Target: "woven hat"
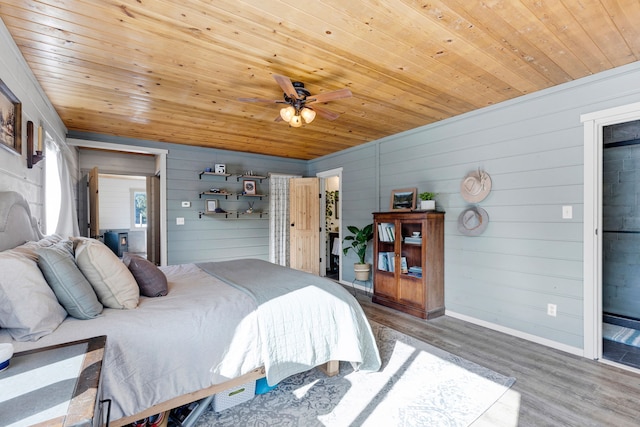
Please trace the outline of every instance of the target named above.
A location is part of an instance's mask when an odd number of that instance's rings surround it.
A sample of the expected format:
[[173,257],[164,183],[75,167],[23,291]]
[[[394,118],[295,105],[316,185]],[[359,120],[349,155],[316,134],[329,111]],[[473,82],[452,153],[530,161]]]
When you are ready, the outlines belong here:
[[487,227],[489,222],[489,217],[487,211],[479,207],[475,206],[468,208],[461,213],[458,218],[458,231],[464,235],[471,236],[477,236],[483,233]]
[[479,170],[468,173],[461,182],[461,193],[463,198],[470,203],[477,203],[485,199],[491,190],[492,181],[490,175],[484,171]]

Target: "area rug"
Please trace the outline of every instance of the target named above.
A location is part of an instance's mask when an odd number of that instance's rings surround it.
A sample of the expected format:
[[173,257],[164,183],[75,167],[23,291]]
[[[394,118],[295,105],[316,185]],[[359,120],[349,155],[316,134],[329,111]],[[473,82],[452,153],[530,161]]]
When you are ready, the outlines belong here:
[[608,340],[617,342],[633,346],[640,347],[640,331],[634,329],[612,324],[607,323],[603,323],[603,338]]
[[369,373],[354,371],[349,363],[340,363],[340,374],[329,378],[316,369],[293,376],[280,383],[274,390],[255,396],[252,400],[217,413],[209,409],[202,414],[195,425],[201,427],[235,426],[256,427],[367,426],[437,426],[441,427],[468,426],[497,401],[514,383],[516,379],[502,375],[384,326],[372,322],[383,364],[379,372]]

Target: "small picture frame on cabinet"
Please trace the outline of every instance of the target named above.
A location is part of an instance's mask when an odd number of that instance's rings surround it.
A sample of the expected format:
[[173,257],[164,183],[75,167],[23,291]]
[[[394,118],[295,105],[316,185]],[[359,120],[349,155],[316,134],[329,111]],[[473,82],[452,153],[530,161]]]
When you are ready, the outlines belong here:
[[226,174],[226,165],[224,164],[215,164],[214,167],[214,173],[219,174]]
[[212,199],[205,201],[205,212],[208,213],[215,213],[217,208],[218,208],[218,200]]
[[390,205],[390,209],[393,211],[408,211],[416,209],[416,198],[417,188],[407,188],[403,189],[392,190]]
[[256,195],[256,181],[254,180],[244,180],[243,183],[243,188],[244,194],[249,195]]

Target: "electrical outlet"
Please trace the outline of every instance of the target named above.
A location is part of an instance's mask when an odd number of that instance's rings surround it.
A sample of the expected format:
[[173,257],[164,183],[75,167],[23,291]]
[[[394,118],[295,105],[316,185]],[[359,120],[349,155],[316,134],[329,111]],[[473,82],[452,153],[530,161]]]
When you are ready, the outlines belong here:
[[556,317],[557,313],[557,308],[556,304],[549,303],[547,306],[547,313],[549,316]]

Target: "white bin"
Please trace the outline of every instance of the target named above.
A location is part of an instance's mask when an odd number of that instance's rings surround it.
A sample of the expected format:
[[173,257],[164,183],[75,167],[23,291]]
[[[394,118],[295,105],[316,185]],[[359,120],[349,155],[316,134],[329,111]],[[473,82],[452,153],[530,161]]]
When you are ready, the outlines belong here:
[[212,404],[213,409],[215,412],[219,412],[247,401],[253,398],[255,394],[255,381],[251,381],[234,388],[228,389],[215,395]]

